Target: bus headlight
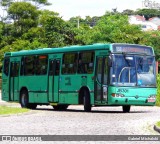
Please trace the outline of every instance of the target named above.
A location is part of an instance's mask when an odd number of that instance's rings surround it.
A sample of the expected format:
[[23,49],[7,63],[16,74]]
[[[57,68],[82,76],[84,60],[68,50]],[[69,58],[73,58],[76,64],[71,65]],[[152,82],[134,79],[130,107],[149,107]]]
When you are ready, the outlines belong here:
[[125,95],[124,94],[116,93],[112,93],[112,97],[124,97]]

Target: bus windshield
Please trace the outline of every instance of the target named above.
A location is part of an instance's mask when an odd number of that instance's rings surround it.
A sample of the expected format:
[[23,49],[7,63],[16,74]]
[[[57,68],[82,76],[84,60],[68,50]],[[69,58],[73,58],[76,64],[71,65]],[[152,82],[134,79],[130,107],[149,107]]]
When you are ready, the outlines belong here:
[[137,55],[125,54],[113,54],[112,57],[111,77],[111,83],[112,85],[125,86],[133,86],[150,87],[155,87],[156,85],[155,59],[154,56]]

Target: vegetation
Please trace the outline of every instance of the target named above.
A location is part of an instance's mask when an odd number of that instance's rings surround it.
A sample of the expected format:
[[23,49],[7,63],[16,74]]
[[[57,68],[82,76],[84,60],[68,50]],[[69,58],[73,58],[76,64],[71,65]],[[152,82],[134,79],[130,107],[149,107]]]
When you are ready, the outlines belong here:
[[4,106],[0,106],[0,115],[4,115],[13,114],[17,114],[27,112],[30,110],[28,109],[23,109],[25,108],[21,109],[23,108],[10,107]]
[[159,106],[160,106],[160,73],[157,77],[157,96],[156,105]]
[[[107,11],[103,16],[99,17],[93,16],[95,17],[86,16],[85,20],[80,17],[72,17],[69,21],[65,21],[61,18],[57,12],[45,10],[40,10],[40,7],[44,6],[49,4],[47,0],[23,0],[19,1],[11,0],[1,0],[0,5],[4,12],[0,14],[0,70],[2,67],[2,63],[3,57],[5,52],[32,49],[48,47],[60,47],[68,45],[80,45],[98,43],[104,42],[105,43],[114,43],[118,42],[127,43],[131,43],[147,45],[154,47],[156,54],[156,59],[160,60],[159,53],[160,55],[160,43],[159,39],[160,35],[160,31],[153,31],[145,32],[141,31],[141,27],[136,25],[130,25],[128,21],[128,15],[132,15],[137,14],[145,16],[148,20],[151,17],[157,16],[160,17],[160,10],[146,9],[140,9],[136,11],[130,10],[125,10],[121,13],[117,12],[116,8],[112,13]],[[6,12],[6,16],[2,14]]]
[[160,17],[160,13],[159,10],[155,9],[141,9],[137,11],[134,13],[145,17],[147,21],[149,18],[156,17]]
[[[93,16],[95,17],[86,16],[85,20],[80,17],[72,17],[69,21],[65,21],[61,18],[57,12],[50,11],[46,10],[40,10],[39,8],[46,5],[51,5],[47,0],[23,0],[19,1],[11,0],[1,0],[0,5],[4,12],[0,14],[0,70],[2,67],[2,63],[3,57],[5,52],[14,51],[33,49],[39,48],[50,47],[60,47],[68,45],[80,45],[98,43],[104,42],[105,43],[132,43],[152,46],[154,48],[156,56],[156,60],[160,60],[160,41],[159,39],[160,35],[160,31],[151,31],[147,32],[141,31],[141,27],[136,25],[130,25],[128,21],[128,15],[134,15],[138,14],[148,19],[155,16],[160,17],[160,10],[150,9],[140,9],[136,11],[131,10],[127,9],[120,13],[115,8],[112,13],[107,11],[103,16],[99,17]],[[157,79],[158,86],[157,101],[156,105],[160,105],[160,76],[158,76]],[[6,12],[6,16],[2,14]]]
[[160,121],[156,123],[156,126],[160,127]]

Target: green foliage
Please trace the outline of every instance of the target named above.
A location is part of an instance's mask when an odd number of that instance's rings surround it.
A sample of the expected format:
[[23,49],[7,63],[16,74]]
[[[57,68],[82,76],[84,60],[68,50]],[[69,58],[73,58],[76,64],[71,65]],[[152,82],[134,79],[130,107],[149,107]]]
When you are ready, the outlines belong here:
[[39,19],[39,24],[43,29],[44,33],[44,37],[41,38],[41,40],[43,43],[47,43],[48,47],[58,47],[67,45],[74,44],[74,33],[70,24],[66,22],[59,17],[57,13],[45,10],[45,11],[42,12]]
[[139,10],[135,12],[135,14],[140,15],[145,17],[147,21],[149,18],[156,17],[160,17],[160,10],[154,9],[139,9]]
[[127,9],[123,11],[122,14],[127,15],[134,15],[135,13],[133,10]]
[[[159,56],[160,50],[160,40],[159,42],[160,31],[142,32],[140,26],[134,25],[130,25],[128,21],[128,15],[134,14],[135,12],[131,10],[126,10],[119,14],[116,10],[112,12],[106,12],[104,16],[98,17],[92,17],[88,16],[84,19],[80,17],[72,17],[69,21],[65,21],[60,17],[58,13],[52,11],[44,10],[38,10],[38,5],[47,5],[49,1],[45,0],[28,0],[33,2],[31,3],[27,2],[24,0],[20,2],[13,2],[13,0],[2,0],[0,3],[3,6],[8,6],[8,15],[11,21],[11,23],[0,22],[0,70],[1,68],[4,53],[8,51],[18,51],[26,49],[32,49],[44,47],[59,47],[69,45],[81,45],[97,43],[131,43],[147,45],[154,47],[156,54],[156,59],[160,60]],[[146,10],[142,9],[142,10],[135,11],[140,14],[146,14],[146,16],[149,11],[155,14],[154,16],[159,16],[159,11]]]
[[93,31],[94,35],[92,35],[92,41],[93,43],[97,42],[101,42],[118,43],[139,43],[140,39],[140,37],[142,33],[139,26],[131,25],[129,24],[128,20],[128,16],[119,14],[110,15],[106,14],[108,15],[105,15],[100,19],[95,27],[93,27]]
[[47,44],[43,43],[42,43],[37,40],[36,39],[31,42],[28,40],[24,40],[18,39],[14,41],[11,45],[7,45],[4,47],[2,48],[4,49],[0,49],[0,58],[1,64],[0,62],[0,67],[2,67],[2,63],[5,51],[6,52],[13,51],[28,50],[38,48],[42,48],[47,47]]
[[15,31],[15,36],[19,37],[22,36],[23,33],[27,32],[30,28],[35,27],[37,27],[38,23],[38,9],[37,11],[36,7],[29,3],[23,2],[14,2],[16,3],[12,3],[8,10],[8,12],[9,16],[12,20],[13,18],[14,24],[13,24],[15,28],[14,31],[15,29],[14,33]]
[[5,7],[9,6],[10,3],[14,1],[12,0],[2,0],[0,1],[0,5],[1,5]]
[[157,77],[157,96],[156,105],[159,106],[160,106],[160,74],[158,74]]
[[160,121],[156,123],[156,126],[160,127]]

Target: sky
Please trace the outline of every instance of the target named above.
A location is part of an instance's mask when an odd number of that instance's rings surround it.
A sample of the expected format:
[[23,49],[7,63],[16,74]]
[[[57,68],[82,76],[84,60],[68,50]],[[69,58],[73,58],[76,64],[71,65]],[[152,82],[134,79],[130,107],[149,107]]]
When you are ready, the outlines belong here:
[[[79,16],[83,18],[85,18],[85,16],[100,16],[104,15],[106,11],[112,11],[113,8],[117,8],[117,11],[121,12],[126,9],[137,10],[135,9],[142,8],[142,1],[145,1],[143,0],[48,0],[51,4],[52,2],[52,6],[49,6],[46,8],[55,12],[58,12],[61,17],[65,20],[69,20],[72,17]],[[160,0],[154,0],[159,3],[160,1]]]

